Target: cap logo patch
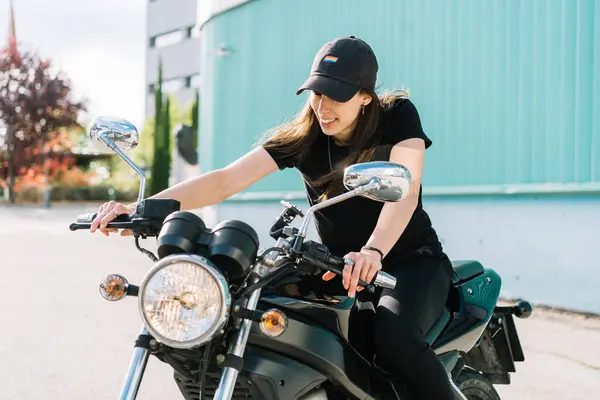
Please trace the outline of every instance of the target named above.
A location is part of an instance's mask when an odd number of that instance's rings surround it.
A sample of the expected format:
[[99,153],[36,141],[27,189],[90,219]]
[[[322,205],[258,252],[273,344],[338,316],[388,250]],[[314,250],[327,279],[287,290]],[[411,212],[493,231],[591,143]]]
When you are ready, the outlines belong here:
[[326,56],[323,60],[323,62],[332,63],[336,63],[338,59],[338,57],[330,56]]

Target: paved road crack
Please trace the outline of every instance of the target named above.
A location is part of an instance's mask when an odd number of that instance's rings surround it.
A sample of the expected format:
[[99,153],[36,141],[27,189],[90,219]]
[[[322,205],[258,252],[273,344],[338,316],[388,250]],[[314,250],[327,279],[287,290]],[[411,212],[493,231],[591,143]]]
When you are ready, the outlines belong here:
[[600,372],[600,366],[593,365],[581,360],[575,358],[570,356],[555,352],[540,350],[526,347],[527,351],[530,351],[535,353],[548,355],[552,356],[566,360],[571,361],[589,369]]

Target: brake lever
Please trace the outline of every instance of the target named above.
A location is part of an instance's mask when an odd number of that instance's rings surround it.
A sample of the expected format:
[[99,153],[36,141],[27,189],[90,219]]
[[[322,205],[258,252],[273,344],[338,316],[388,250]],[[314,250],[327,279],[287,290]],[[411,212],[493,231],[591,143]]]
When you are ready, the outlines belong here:
[[[123,216],[129,218],[130,216],[123,214],[107,224],[106,228],[129,229],[133,231],[134,236],[139,236],[144,238],[157,236],[160,230],[160,226],[155,226],[156,224],[149,220],[144,218],[135,218],[126,222],[124,221],[118,221],[118,218]],[[91,223],[85,223],[78,222],[70,224],[69,228],[71,231],[82,230],[89,230],[91,226]]]
[[[121,229],[130,229],[134,226],[132,224],[136,216],[135,214],[131,215],[127,214],[120,214],[110,222],[107,227]],[[70,224],[69,229],[72,231],[83,229],[90,229],[91,224],[96,217],[98,213],[87,213],[85,214],[78,215],[75,223]]]
[[[107,225],[107,228],[128,229],[132,229],[134,226],[132,222],[112,222]],[[69,225],[69,229],[72,231],[84,229],[90,229],[91,227],[91,223],[73,223]]]

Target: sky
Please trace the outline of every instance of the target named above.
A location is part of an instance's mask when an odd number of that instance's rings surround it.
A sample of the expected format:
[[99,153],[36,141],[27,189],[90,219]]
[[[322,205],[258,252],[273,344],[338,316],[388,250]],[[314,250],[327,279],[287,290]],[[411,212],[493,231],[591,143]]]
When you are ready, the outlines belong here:
[[[89,119],[95,115],[111,115],[128,119],[141,130],[144,118],[146,22],[146,5],[148,0],[13,0],[17,39],[20,46],[36,50],[45,58],[50,58],[55,66],[65,73],[72,82],[75,98],[88,98]],[[9,28],[10,0],[0,0],[0,40],[3,48],[7,40]]]

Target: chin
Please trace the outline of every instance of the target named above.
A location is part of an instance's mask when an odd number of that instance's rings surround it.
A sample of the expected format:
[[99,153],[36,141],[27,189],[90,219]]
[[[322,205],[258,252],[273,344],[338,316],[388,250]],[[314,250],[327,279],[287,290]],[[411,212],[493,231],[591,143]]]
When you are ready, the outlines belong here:
[[340,129],[324,129],[322,126],[321,129],[322,131],[325,135],[330,136],[334,136],[340,133]]

